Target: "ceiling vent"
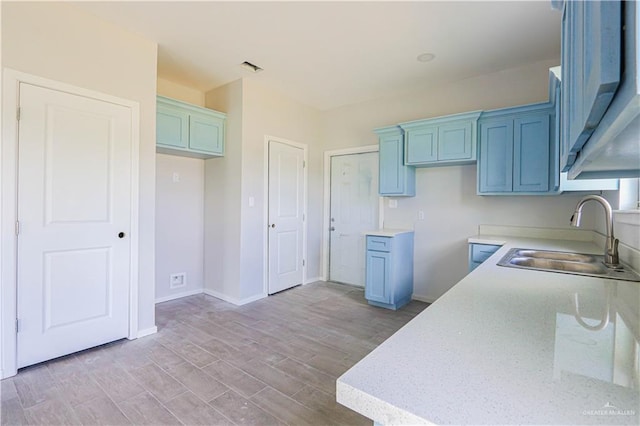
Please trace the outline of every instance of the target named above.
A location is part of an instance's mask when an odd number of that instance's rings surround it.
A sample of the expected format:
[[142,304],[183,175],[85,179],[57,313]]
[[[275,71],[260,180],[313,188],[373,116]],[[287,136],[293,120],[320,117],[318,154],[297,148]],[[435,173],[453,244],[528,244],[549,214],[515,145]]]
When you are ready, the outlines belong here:
[[251,72],[256,73],[257,73],[264,70],[260,67],[247,61],[246,61],[239,65],[242,67]]

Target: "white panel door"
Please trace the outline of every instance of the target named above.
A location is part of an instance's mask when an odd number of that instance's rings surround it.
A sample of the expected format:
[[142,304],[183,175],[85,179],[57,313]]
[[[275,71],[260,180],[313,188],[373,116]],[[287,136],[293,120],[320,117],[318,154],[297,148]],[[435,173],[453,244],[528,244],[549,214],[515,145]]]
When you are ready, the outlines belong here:
[[378,229],[378,211],[379,207],[378,184],[378,152],[343,155],[331,157],[331,166],[330,207],[331,212],[330,235],[330,255],[329,280],[360,286],[364,286],[365,256],[365,239],[363,232]]
[[268,204],[269,213],[268,293],[272,294],[303,283],[303,249],[304,175],[303,167],[304,155],[303,149],[275,141],[269,141],[269,163],[268,184],[269,196]]
[[129,108],[95,99],[22,83],[19,92],[21,117],[19,123],[18,202],[18,218],[19,222],[17,303],[19,326],[17,341],[18,368],[30,365],[125,337],[128,333],[130,271],[131,157],[131,112]]

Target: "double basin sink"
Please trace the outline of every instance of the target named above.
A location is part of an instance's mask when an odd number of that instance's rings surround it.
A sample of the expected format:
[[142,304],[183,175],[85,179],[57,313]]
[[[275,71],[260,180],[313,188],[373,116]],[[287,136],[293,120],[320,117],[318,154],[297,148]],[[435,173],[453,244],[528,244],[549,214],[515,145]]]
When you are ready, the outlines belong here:
[[590,276],[604,278],[628,281],[640,281],[640,276],[629,269],[621,266],[615,270],[604,265],[604,256],[554,251],[513,248],[496,264],[500,266],[547,271],[561,273]]

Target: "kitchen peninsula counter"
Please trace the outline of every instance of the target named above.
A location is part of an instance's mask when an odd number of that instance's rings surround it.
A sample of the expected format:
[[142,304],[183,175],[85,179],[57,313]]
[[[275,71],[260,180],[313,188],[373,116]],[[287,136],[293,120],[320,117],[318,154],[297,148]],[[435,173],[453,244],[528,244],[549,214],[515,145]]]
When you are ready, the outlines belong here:
[[640,325],[640,283],[496,266],[497,262],[512,248],[542,249],[594,254],[601,254],[602,247],[586,240],[577,241],[516,236],[479,235],[468,240],[473,243],[504,244],[498,251],[429,307],[340,377],[337,381],[337,401],[380,424],[639,424],[640,401],[638,368]]

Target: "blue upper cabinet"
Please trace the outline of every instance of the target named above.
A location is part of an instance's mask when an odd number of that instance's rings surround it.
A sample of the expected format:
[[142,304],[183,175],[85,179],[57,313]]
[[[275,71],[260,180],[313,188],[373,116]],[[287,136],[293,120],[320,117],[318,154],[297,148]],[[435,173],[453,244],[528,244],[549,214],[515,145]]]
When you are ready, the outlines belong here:
[[224,146],[223,142],[224,134],[224,119],[209,114],[195,113],[191,113],[189,119],[189,149],[220,155],[224,155]]
[[480,160],[478,166],[478,171],[479,193],[512,192],[513,188],[513,118],[504,119],[499,117],[497,118],[482,120],[480,124]]
[[560,168],[568,173],[570,179],[579,178],[640,177],[640,82],[638,75],[640,48],[638,25],[640,21],[640,12],[636,1],[565,1],[553,3],[562,11],[562,38],[561,127],[560,131],[561,149]]
[[405,164],[418,167],[425,167],[462,164],[469,164],[476,161],[476,138],[477,121],[481,112],[466,113],[402,123],[399,125],[405,132]]
[[157,105],[156,126],[156,134],[157,144],[165,146],[186,149],[189,145],[189,112],[180,107],[172,104],[159,101]]
[[212,158],[224,155],[224,138],[226,115],[222,113],[165,97],[157,96],[156,130],[156,151],[160,153],[200,158]]
[[550,156],[550,113],[535,114],[526,115],[514,119],[514,145],[513,192],[549,192]]
[[621,3],[617,1],[567,1],[562,20],[562,89],[565,94],[563,113],[564,143],[568,145],[562,159],[564,171],[574,163],[578,153],[600,122],[612,100],[621,78]]
[[423,128],[417,129],[411,132],[407,132],[406,136],[405,151],[406,155],[405,160],[406,164],[412,165],[437,161],[438,157],[438,128],[435,126],[428,126]]
[[383,196],[415,196],[415,168],[404,165],[404,137],[402,129],[397,126],[392,126],[373,130],[379,136],[379,193]]
[[554,153],[557,149],[553,135],[554,106],[550,102],[486,112],[480,120],[480,133],[478,171],[478,193],[482,195],[538,194],[557,192],[557,184]]

